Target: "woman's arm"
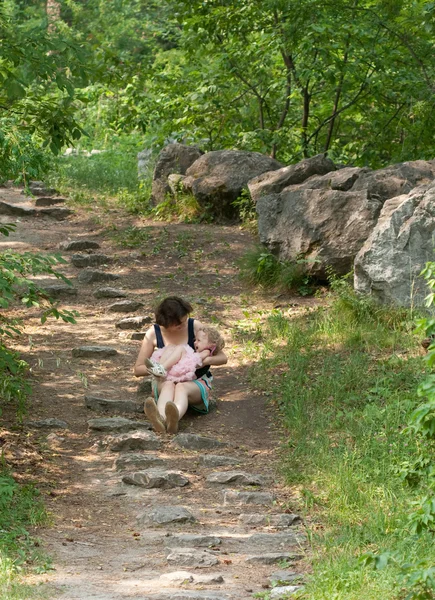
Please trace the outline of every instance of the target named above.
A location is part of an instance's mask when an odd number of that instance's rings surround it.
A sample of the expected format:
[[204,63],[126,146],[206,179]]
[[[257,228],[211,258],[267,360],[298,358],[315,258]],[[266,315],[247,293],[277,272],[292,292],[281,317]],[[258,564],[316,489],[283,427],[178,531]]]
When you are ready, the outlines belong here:
[[134,368],[134,375],[138,377],[145,376],[150,374],[147,368],[144,363],[146,358],[150,358],[154,350],[155,342],[155,335],[154,328],[150,328],[147,332],[142,343]]
[[221,351],[214,355],[211,355],[203,359],[202,364],[203,362],[203,366],[214,366],[223,365],[227,363],[228,362],[228,358],[226,354],[222,351]]

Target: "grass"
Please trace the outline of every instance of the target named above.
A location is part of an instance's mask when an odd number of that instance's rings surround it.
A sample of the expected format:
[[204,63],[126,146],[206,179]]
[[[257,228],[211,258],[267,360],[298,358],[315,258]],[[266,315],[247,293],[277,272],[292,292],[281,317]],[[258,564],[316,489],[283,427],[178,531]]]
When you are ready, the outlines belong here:
[[[413,437],[401,435],[410,414],[420,401],[416,394],[417,385],[424,377],[426,370],[413,329],[413,315],[407,311],[381,308],[357,297],[344,281],[336,281],[329,304],[293,321],[278,310],[270,314],[264,326],[251,330],[253,356],[257,361],[251,368],[251,384],[271,394],[284,428],[282,473],[288,484],[293,486],[299,498],[299,509],[305,514],[311,547],[313,569],[301,598],[313,600],[391,600],[404,597],[399,569],[393,564],[379,572],[364,566],[361,559],[365,553],[393,552],[408,561],[422,557],[435,561],[435,550],[431,536],[421,536],[418,543],[409,533],[406,524],[409,506],[416,493],[405,485],[398,473],[401,465],[417,455],[417,445]],[[246,346],[247,332],[241,331]]]
[[37,490],[32,485],[19,485],[8,472],[3,469],[0,473],[0,600],[24,600],[41,596],[36,589],[20,584],[20,576],[29,570],[40,573],[50,569],[50,563],[40,550],[38,543],[28,532],[28,527],[42,524],[46,519],[45,511]]

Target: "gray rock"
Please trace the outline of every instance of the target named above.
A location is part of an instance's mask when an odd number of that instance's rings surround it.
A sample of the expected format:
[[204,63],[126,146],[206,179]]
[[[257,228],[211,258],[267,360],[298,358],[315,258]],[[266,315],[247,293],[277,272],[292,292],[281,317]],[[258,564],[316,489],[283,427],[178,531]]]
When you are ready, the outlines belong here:
[[36,209],[37,211],[36,215],[46,216],[54,219],[60,221],[67,219],[70,215],[74,214],[74,211],[68,208],[64,207],[59,207],[53,206],[55,207],[40,208]]
[[234,457],[205,454],[199,458],[199,464],[209,467],[214,467],[234,465],[240,464],[241,460],[238,458]]
[[419,275],[426,262],[433,260],[435,221],[435,182],[428,185],[418,187],[408,194],[395,197],[385,203],[376,226],[355,258],[355,290],[360,293],[368,294],[381,303],[403,306],[423,306],[427,291],[425,281]]
[[48,197],[42,196],[35,199],[34,204],[36,207],[47,206],[52,206],[57,204],[61,204],[66,202],[65,198],[59,197]]
[[301,521],[299,516],[295,514],[281,514],[277,515],[271,514],[241,514],[239,517],[239,522],[245,525],[256,526],[269,526],[277,528],[287,528]]
[[148,316],[139,316],[135,317],[129,317],[119,320],[116,324],[116,328],[123,330],[136,329],[140,329],[144,325],[152,322],[152,318]]
[[300,580],[303,576],[295,571],[287,570],[281,570],[273,572],[269,579],[270,583],[277,582],[292,582]]
[[224,494],[224,505],[235,505],[239,506],[244,504],[265,505],[273,505],[275,498],[273,494],[265,492],[247,492],[229,491],[225,491]]
[[301,555],[297,555],[292,553],[284,552],[276,552],[274,553],[264,553],[247,557],[245,561],[249,564],[262,564],[266,565],[275,564],[279,562],[284,561],[294,562],[302,559],[304,557]]
[[42,216],[46,216],[54,218],[56,220],[64,220],[74,212],[67,208],[61,207],[39,208],[35,208],[28,206],[21,206],[10,202],[0,201],[0,214],[19,216],[35,217]]
[[59,429],[68,429],[69,427],[65,421],[54,418],[47,418],[47,419],[32,421],[26,421],[26,425],[33,428],[38,428]]
[[53,298],[59,298],[65,296],[76,296],[78,292],[77,288],[75,288],[65,283],[55,283],[51,284],[45,285],[42,288],[47,294]]
[[186,547],[190,548],[201,547],[206,547],[217,546],[221,544],[221,540],[219,537],[208,535],[186,534],[174,534],[165,539],[165,545],[170,548],[175,547],[179,548]]
[[44,183],[39,181],[34,181],[29,183],[29,188],[31,192],[34,196],[51,196],[56,194],[59,192],[55,189],[46,187]]
[[96,249],[100,248],[100,244],[98,242],[90,240],[74,240],[72,241],[67,241],[60,243],[59,247],[63,250],[68,251],[80,251],[90,249]]
[[165,201],[167,194],[171,192],[168,183],[168,176],[175,173],[180,174],[185,174],[187,169],[203,154],[198,148],[177,143],[172,143],[163,148],[158,157],[156,163],[153,176],[151,200],[154,205]]
[[196,519],[190,511],[181,506],[172,506],[174,505],[164,506],[160,505],[150,510],[149,508],[138,516],[138,521],[145,524],[147,523],[161,525],[168,525],[174,523],[180,524],[181,523],[192,523],[196,522]]
[[199,435],[193,434],[182,433],[177,435],[173,439],[173,443],[183,448],[194,450],[198,450],[214,448],[227,446],[228,444],[213,438],[207,438]]
[[253,202],[257,202],[260,197],[272,194],[278,194],[283,190],[290,185],[301,184],[313,175],[323,175],[336,170],[336,167],[332,160],[328,159],[325,154],[321,154],[304,160],[296,164],[283,167],[272,171],[266,172],[252,179],[248,183],[248,188]]
[[134,312],[138,310],[144,306],[143,302],[128,300],[122,300],[124,301],[119,301],[112,304],[108,307],[108,311],[113,312],[119,312],[123,313]]
[[136,421],[120,417],[111,417],[107,418],[97,418],[88,420],[88,428],[94,431],[111,432],[123,432],[134,431],[139,429],[144,430],[149,430],[151,427],[149,422],[145,421]]
[[128,433],[112,437],[107,440],[107,445],[110,451],[115,452],[124,452],[140,450],[156,450],[160,448],[162,444],[161,440],[151,431],[136,431],[132,433]]
[[115,460],[114,465],[117,471],[124,470],[128,470],[133,469],[133,470],[159,466],[163,465],[165,462],[163,459],[155,455],[149,454],[127,453],[121,455]]
[[93,294],[97,298],[126,298],[126,292],[120,289],[107,286],[108,287],[102,287],[97,289]]
[[131,400],[115,400],[102,398],[90,395],[85,395],[85,406],[91,410],[102,411],[126,413],[143,413],[144,407],[144,403]]
[[258,533],[251,535],[247,540],[248,545],[256,545],[261,547],[261,549],[265,549],[280,550],[284,548],[289,548],[293,546],[298,546],[299,548],[304,541],[305,543],[305,539],[302,535],[298,536],[293,533]]
[[232,216],[236,215],[236,210],[232,204],[239,196],[250,180],[266,172],[280,169],[282,164],[267,156],[254,152],[227,150],[220,150],[206,153],[193,163],[186,173],[186,177],[182,182],[185,189],[192,192],[201,206],[211,206],[214,213],[219,216]]
[[130,339],[138,341],[142,341],[144,338],[146,334],[146,332],[133,332],[130,337]]
[[166,471],[158,468],[150,469],[149,470],[136,472],[123,476],[122,481],[127,484],[148,488],[158,488],[169,489],[179,487],[184,487],[190,483],[188,478],[183,475],[180,471]]
[[119,279],[120,276],[115,274],[96,270],[86,269],[80,273],[78,277],[78,281],[82,283],[91,283],[109,281],[113,281]]
[[235,483],[243,485],[255,485],[259,486],[264,485],[265,481],[264,477],[257,475],[250,474],[240,471],[227,471],[225,472],[214,472],[208,475],[206,479],[207,482],[215,484],[226,484]]
[[187,571],[177,571],[175,572],[167,573],[160,575],[159,579],[163,581],[177,583],[184,583],[182,582],[191,583],[205,585],[215,584],[219,584],[224,583],[224,579],[222,575],[218,574],[197,575],[196,573],[191,573]]
[[219,560],[212,554],[204,550],[197,550],[193,548],[175,548],[167,555],[167,560],[169,564],[173,564],[179,566],[201,568],[205,568],[213,566],[219,563]]
[[[141,600],[230,600],[230,597],[217,592],[204,590],[198,591],[181,590],[181,591],[174,590],[170,590],[162,593],[157,596],[150,597],[146,599],[144,598]],[[195,580],[194,583],[198,583]]]
[[112,347],[106,346],[90,345],[88,346],[83,346],[76,348],[72,349],[72,356],[75,358],[106,358],[117,355],[118,351]]
[[143,378],[138,385],[137,394],[141,395],[145,394],[149,396],[153,394],[152,389],[152,380],[149,378]]
[[270,600],[285,600],[291,595],[295,594],[299,590],[303,589],[303,586],[294,585],[290,586],[278,586],[274,588],[270,591]]
[[79,268],[89,267],[102,265],[110,263],[112,259],[106,255],[102,254],[75,254],[71,256],[71,261],[73,265]]

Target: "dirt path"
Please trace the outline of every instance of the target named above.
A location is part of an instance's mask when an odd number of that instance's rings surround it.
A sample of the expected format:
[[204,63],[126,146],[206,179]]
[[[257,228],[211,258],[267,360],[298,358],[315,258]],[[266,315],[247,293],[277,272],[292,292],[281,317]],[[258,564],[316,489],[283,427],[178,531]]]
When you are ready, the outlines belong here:
[[[54,570],[33,578],[35,582],[44,584],[54,597],[66,600],[164,599],[243,600],[268,589],[271,575],[281,570],[281,585],[294,586],[304,566],[303,527],[291,517],[296,507],[290,489],[284,488],[276,474],[277,432],[273,429],[264,398],[248,390],[246,378],[247,355],[236,333],[245,318],[244,312],[272,308],[274,303],[241,288],[234,261],[254,242],[249,234],[234,226],[163,224],[126,217],[121,210],[79,207],[64,221],[36,214],[13,216],[0,215],[0,222],[17,222],[17,231],[0,242],[0,251],[5,248],[49,252],[58,251],[62,241],[93,240],[101,246],[87,253],[107,255],[108,261],[94,268],[120,277],[112,282],[82,283],[78,279],[83,270],[70,262],[73,252],[61,251],[67,262],[59,268],[73,283],[78,295],[60,295],[61,308],[80,311],[77,326],[51,322],[41,325],[36,314],[26,315],[26,332],[15,345],[31,366],[32,396],[31,422],[52,418],[66,421],[66,429],[27,428],[12,431],[6,426],[2,433],[6,458],[18,478],[37,480],[52,518],[52,525],[36,533],[53,559]],[[186,297],[194,304],[196,318],[218,325],[228,344],[229,364],[214,371],[219,409],[208,416],[186,415],[181,424],[181,437],[159,436],[138,427],[147,425],[141,408],[146,394],[138,392],[138,383],[131,371],[141,342],[131,339],[132,330],[122,330],[115,326],[120,319],[140,315],[151,317],[154,301],[172,293]],[[125,291],[127,299],[143,301],[144,307],[129,315],[109,311],[108,307],[122,298],[95,298],[94,291],[108,285]],[[111,346],[118,354],[107,358],[74,357],[71,350],[85,345]],[[124,430],[95,431],[89,419],[123,417],[137,423],[122,423]],[[0,201],[24,207],[19,191],[0,189]],[[206,479],[216,472],[238,472],[235,482],[215,483]],[[162,522],[161,507],[172,507],[171,522]],[[214,466],[202,462],[212,455],[218,455]],[[188,509],[184,516],[180,514],[174,514],[173,507]],[[116,427],[114,421],[105,421],[99,427]],[[189,445],[205,444],[217,446],[194,449]],[[127,475],[139,486],[123,482]],[[87,409],[86,402],[100,407],[96,410]],[[285,597],[274,591],[272,598]],[[121,401],[114,408],[109,401]]]

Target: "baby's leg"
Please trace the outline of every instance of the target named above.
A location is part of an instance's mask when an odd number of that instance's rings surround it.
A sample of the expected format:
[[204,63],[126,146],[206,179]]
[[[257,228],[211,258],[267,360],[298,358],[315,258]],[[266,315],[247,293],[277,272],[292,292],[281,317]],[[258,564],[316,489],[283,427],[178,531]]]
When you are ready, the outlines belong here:
[[185,353],[185,350],[183,346],[169,346],[165,348],[165,349],[159,361],[159,362],[165,369],[167,371],[173,366],[178,363]]

